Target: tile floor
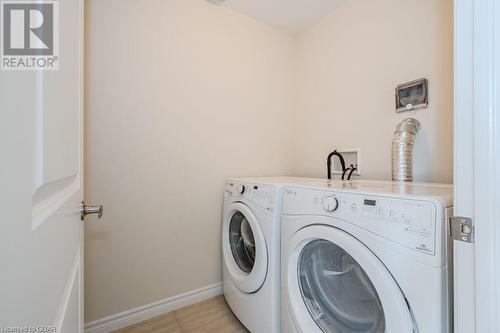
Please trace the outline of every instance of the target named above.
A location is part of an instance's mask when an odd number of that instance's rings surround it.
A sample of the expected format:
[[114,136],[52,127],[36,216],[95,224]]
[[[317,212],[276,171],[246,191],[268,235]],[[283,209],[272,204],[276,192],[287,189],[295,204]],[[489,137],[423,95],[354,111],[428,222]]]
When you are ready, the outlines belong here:
[[163,315],[117,330],[111,333],[249,333],[233,314],[229,308],[223,296],[216,297]]

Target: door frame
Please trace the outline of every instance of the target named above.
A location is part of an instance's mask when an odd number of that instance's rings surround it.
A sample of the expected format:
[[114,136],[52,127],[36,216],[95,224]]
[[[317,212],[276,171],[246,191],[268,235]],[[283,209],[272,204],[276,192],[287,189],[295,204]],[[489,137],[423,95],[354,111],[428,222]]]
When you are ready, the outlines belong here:
[[500,331],[500,287],[494,282],[500,280],[500,267],[494,264],[500,261],[500,192],[500,176],[498,172],[500,168],[500,111],[498,105],[500,98],[500,87],[498,83],[500,79],[500,24],[500,7],[495,0],[455,0],[454,118],[454,176],[455,190],[454,215],[473,218],[475,237],[474,244],[454,241],[455,261],[454,279],[455,285],[455,333],[491,333]]

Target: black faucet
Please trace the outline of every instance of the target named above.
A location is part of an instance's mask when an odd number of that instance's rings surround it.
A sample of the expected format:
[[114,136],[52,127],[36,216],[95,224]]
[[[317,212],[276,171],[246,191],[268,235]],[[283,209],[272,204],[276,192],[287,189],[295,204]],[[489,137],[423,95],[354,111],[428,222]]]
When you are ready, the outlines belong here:
[[349,171],[350,171],[348,175],[347,180],[351,180],[351,178],[353,174],[357,169],[357,165],[350,164],[350,167],[348,167],[343,171],[342,176],[342,180],[344,180],[348,170]]
[[327,158],[327,175],[328,179],[331,179],[331,172],[332,158],[333,156],[337,156],[339,159],[341,164],[343,176],[342,175],[342,180],[344,179],[344,175],[345,175],[344,171],[346,170],[345,166],[345,162],[343,156],[336,150],[335,150],[329,154]]

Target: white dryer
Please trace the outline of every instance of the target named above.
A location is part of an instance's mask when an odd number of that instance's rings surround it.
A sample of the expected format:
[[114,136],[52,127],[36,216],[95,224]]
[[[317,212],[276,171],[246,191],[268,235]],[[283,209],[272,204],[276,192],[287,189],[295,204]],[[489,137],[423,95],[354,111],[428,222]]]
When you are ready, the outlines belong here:
[[401,184],[390,182],[369,182],[360,181],[322,186],[288,186],[284,188],[282,227],[282,332],[291,333],[452,333],[450,266],[451,253],[447,230],[446,215],[451,212],[453,187],[449,185],[415,184]]
[[224,295],[229,306],[242,323],[253,333],[280,333],[280,222],[282,195],[282,186],[279,180],[265,179],[266,183],[261,182],[257,179],[238,179],[230,180],[226,183],[223,208],[222,246],[223,254],[223,279]]

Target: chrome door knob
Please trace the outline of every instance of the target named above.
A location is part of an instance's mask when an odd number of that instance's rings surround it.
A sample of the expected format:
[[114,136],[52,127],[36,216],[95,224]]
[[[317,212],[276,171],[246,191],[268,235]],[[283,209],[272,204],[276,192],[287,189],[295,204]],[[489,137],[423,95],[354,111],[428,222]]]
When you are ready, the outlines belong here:
[[97,217],[100,219],[103,215],[103,205],[93,206],[87,206],[83,200],[81,203],[80,213],[81,219],[83,222],[84,220],[86,215],[93,214],[97,214]]

